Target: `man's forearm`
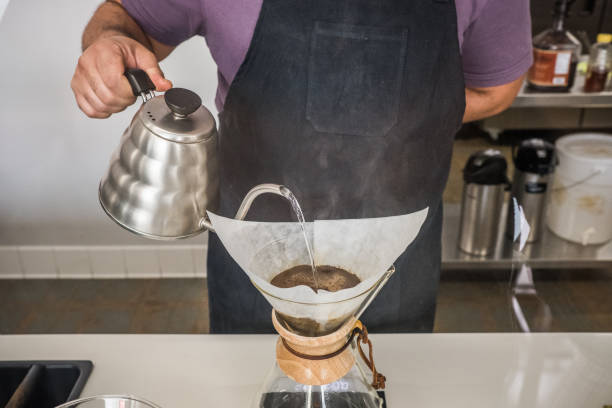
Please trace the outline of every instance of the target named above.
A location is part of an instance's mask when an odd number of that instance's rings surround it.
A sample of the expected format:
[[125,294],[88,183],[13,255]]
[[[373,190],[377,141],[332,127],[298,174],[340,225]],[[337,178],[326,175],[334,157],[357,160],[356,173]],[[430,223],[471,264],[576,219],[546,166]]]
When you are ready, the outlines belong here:
[[481,119],[495,115],[505,110],[511,105],[519,90],[523,82],[523,76],[512,82],[499,86],[487,88],[465,88],[466,103],[466,107],[463,120],[464,123]]
[[84,50],[97,40],[106,36],[123,35],[131,38],[135,40],[152,50],[152,45],[143,31],[137,23],[132,19],[119,2],[111,0],[108,0],[100,5],[87,25],[82,36],[82,49]]
[[495,115],[505,109],[505,107],[495,100],[495,97],[487,92],[467,88],[465,89],[466,103],[466,110],[465,110],[463,122],[469,122]]

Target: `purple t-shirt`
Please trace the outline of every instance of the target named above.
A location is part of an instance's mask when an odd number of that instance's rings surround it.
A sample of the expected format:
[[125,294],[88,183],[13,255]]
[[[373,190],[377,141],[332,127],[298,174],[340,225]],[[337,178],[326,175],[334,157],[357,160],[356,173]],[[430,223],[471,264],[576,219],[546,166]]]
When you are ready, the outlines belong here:
[[[204,36],[217,65],[219,82],[216,99],[217,107],[221,110],[230,84],[243,60],[249,46],[263,0],[121,0],[128,12],[150,36],[167,45],[177,45],[195,35]],[[455,0],[458,20],[458,36],[461,49],[465,84],[469,87],[489,87],[511,82],[526,72],[532,63],[531,32],[529,0]]]

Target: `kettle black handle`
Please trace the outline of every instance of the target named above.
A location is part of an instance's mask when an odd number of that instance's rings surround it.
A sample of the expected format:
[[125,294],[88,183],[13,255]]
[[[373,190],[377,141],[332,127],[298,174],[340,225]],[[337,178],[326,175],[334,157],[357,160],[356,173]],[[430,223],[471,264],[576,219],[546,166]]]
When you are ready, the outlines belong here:
[[156,87],[148,75],[144,70],[138,69],[127,69],[124,73],[129,82],[133,92],[134,96],[139,96],[143,94],[147,94],[156,89]]

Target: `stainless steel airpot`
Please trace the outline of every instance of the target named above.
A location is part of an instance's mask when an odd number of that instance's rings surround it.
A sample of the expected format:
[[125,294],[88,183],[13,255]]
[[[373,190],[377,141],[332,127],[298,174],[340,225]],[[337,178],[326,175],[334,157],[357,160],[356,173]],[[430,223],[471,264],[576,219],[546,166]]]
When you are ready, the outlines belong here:
[[[118,224],[132,232],[149,238],[169,240],[190,237],[212,228],[206,216],[206,210],[216,211],[219,197],[217,152],[218,138],[214,117],[201,103],[200,97],[188,89],[172,88],[162,96],[153,94],[155,86],[143,70],[129,70],[125,73],[135,95],[142,97],[143,103],[123,135],[119,146],[111,158],[109,167],[99,186],[99,199],[103,209]],[[286,196],[291,193],[285,187],[271,184],[266,184],[254,187],[246,196],[235,218],[243,220],[255,196],[264,193],[273,193]]]

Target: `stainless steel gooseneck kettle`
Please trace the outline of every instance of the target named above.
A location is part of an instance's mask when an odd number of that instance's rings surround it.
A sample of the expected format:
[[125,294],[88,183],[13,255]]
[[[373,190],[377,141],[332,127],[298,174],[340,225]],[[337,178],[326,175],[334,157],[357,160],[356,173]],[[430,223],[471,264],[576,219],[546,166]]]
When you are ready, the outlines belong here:
[[[99,186],[99,199],[103,209],[119,225],[136,234],[150,238],[170,240],[189,237],[207,230],[213,230],[206,215],[207,210],[216,211],[219,197],[217,150],[218,138],[214,117],[201,103],[200,97],[188,89],[172,88],[163,95],[154,96],[155,86],[143,70],[129,70],[125,73],[135,95],[142,97],[143,103],[123,135],[120,145],[111,158],[109,167]],[[243,220],[255,197],[263,193],[272,193],[287,197],[291,197],[291,192],[283,186],[272,184],[264,184],[253,187],[245,197],[235,217]]]
[[218,139],[214,116],[201,104],[200,96],[189,90],[180,88],[172,88],[163,95],[154,95],[155,86],[143,70],[129,70],[125,73],[135,95],[142,97],[143,103],[123,135],[120,145],[111,158],[110,165],[100,184],[99,191],[100,203],[107,214],[121,226],[137,234],[156,239],[173,239],[189,237],[204,231],[207,227],[200,222],[205,217],[207,209],[215,210],[218,202],[218,174],[217,151]]

